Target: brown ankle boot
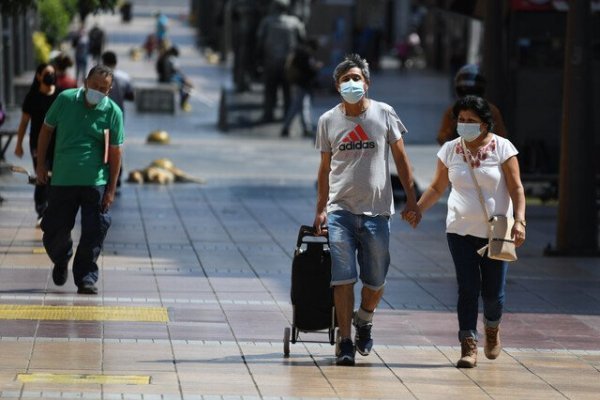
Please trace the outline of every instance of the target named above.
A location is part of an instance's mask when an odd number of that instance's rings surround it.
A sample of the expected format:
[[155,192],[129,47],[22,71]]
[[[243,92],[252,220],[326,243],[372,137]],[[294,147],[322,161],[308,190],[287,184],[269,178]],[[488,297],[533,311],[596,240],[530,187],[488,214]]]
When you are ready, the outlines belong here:
[[472,368],[476,366],[477,362],[477,344],[476,340],[472,337],[466,337],[461,343],[461,359],[457,363],[457,368]]
[[485,327],[485,337],[486,335],[484,350],[485,355],[487,358],[492,360],[497,358],[500,354],[501,350],[501,343],[499,335],[499,327],[494,328],[490,327]]

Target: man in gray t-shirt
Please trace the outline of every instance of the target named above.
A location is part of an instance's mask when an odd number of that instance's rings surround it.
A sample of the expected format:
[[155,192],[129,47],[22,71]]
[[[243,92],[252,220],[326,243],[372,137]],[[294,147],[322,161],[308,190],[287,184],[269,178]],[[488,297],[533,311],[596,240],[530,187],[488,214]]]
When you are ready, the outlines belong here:
[[[371,334],[373,314],[382,296],[390,260],[389,251],[390,218],[394,212],[393,200],[388,159],[391,151],[400,180],[407,194],[407,202],[402,214],[403,219],[411,212],[416,220],[420,219],[410,164],[404,148],[402,136],[406,129],[391,106],[367,98],[365,94],[370,82],[368,63],[357,54],[347,56],[334,70],[335,85],[342,98],[342,102],[321,116],[318,123],[316,148],[321,151],[321,160],[318,174],[318,196],[314,226],[318,234],[322,234],[327,225],[332,263],[332,281],[336,313],[341,338],[336,361],[337,365],[354,365],[355,350],[364,356],[369,354],[373,345]],[[362,284],[360,308],[354,312],[354,285],[360,276]],[[351,337],[351,325],[355,325],[355,342]],[[360,275],[357,270],[357,256]]]

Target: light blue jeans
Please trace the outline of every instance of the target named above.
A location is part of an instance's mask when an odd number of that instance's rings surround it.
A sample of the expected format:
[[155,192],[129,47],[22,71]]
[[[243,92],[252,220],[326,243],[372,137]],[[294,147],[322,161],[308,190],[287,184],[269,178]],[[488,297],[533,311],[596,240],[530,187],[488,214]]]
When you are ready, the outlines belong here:
[[[331,286],[335,286],[355,283],[359,277],[365,287],[377,291],[384,286],[390,262],[389,246],[390,226],[389,216],[376,216],[356,215],[347,211],[341,210],[328,213],[327,219],[328,223],[329,241],[332,263],[332,277]],[[360,276],[357,270],[357,258],[360,269]]]

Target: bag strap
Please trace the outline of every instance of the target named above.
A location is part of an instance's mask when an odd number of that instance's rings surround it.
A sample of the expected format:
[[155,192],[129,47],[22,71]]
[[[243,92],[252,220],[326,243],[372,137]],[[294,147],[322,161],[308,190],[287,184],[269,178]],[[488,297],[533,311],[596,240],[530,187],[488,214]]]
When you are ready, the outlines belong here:
[[482,191],[479,185],[473,170],[473,168],[470,162],[467,158],[467,152],[468,150],[465,144],[464,139],[461,138],[461,144],[463,148],[463,152],[465,157],[465,161],[468,166],[468,168],[477,190],[478,196],[486,222],[489,222],[490,218],[485,205],[485,201],[483,196]]
[[[470,174],[473,180],[478,193],[478,197],[486,222],[489,227],[490,221],[489,215],[485,206],[485,203],[482,191],[479,185],[473,170],[473,168],[470,162],[467,158],[467,152],[468,150],[465,144],[464,139],[461,138],[461,144],[463,148],[463,152],[465,161],[468,166]],[[484,256],[489,246],[489,243],[476,251],[482,257]]]

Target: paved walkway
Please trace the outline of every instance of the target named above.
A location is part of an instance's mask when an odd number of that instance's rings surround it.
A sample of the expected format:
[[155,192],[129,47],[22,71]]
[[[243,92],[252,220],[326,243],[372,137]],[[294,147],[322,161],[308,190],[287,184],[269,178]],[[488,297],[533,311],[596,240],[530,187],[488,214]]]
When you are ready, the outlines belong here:
[[[336,367],[329,343],[299,343],[292,345],[290,358],[283,358],[283,334],[293,318],[289,296],[291,259],[298,225],[312,223],[315,198],[314,179],[319,159],[309,139],[278,139],[276,126],[221,134],[215,128],[219,86],[230,78],[226,68],[208,64],[193,46],[193,31],[184,23],[187,1],[176,0],[166,10],[172,18],[171,35],[182,50],[182,65],[199,89],[192,101],[193,111],[172,116],[137,114],[133,106],[127,106],[126,170],[143,167],[156,158],[167,157],[186,172],[207,179],[207,184],[139,185],[126,184],[113,210],[113,222],[102,257],[99,296],[78,296],[71,278],[63,288],[52,285],[49,262],[41,247],[41,232],[35,229],[31,187],[24,184],[23,176],[0,175],[1,193],[6,199],[0,210],[0,399],[352,399],[599,399],[600,387],[600,259],[542,257],[543,247],[555,241],[556,209],[534,205],[528,209],[528,241],[509,273],[506,314],[502,325],[503,353],[495,362],[481,356],[477,369],[460,371],[453,366],[460,352],[456,338],[456,291],[453,268],[444,239],[445,204],[435,206],[415,232],[395,217],[392,228],[392,264],[385,295],[374,322],[375,349],[371,356],[358,359],[356,368]],[[418,180],[425,186],[431,177],[435,150],[430,132],[448,99],[438,95],[448,91],[444,77],[416,72],[402,75],[389,70],[373,77],[372,96],[393,103],[411,131],[408,148]],[[117,15],[97,17],[109,34],[110,46],[119,54],[122,67],[138,80],[153,78],[153,63],[127,59],[129,48],[140,43],[153,25],[152,14],[159,2],[135,1],[133,24],[122,26]],[[169,130],[173,144],[166,146],[145,145],[146,134],[157,127]],[[315,107],[320,111],[332,105],[335,97],[320,96]],[[327,341],[326,334],[303,335],[304,339]],[[17,160],[10,154],[8,161],[28,165],[30,160]],[[18,113],[7,124],[17,124]]]

